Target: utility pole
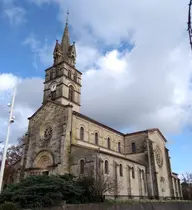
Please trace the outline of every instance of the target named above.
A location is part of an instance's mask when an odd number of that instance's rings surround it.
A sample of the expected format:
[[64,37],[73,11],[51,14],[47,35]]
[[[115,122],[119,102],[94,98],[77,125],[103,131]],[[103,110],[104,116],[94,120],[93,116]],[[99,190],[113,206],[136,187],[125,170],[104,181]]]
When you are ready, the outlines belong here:
[[0,177],[0,194],[2,191],[3,179],[5,166],[7,151],[9,139],[10,133],[10,129],[11,125],[14,121],[13,111],[14,107],[15,100],[16,90],[16,84],[13,90],[12,100],[11,105],[9,102],[8,107],[10,107],[10,114],[8,123],[7,132],[6,138],[4,143],[4,147],[2,160],[1,164]]

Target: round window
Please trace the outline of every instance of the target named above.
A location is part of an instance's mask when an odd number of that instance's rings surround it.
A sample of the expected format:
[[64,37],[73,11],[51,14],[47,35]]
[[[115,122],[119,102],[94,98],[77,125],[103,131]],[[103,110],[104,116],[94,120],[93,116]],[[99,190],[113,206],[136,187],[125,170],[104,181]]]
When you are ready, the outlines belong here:
[[160,149],[158,145],[155,150],[155,156],[157,164],[159,167],[162,167],[163,163],[163,158],[161,149]]

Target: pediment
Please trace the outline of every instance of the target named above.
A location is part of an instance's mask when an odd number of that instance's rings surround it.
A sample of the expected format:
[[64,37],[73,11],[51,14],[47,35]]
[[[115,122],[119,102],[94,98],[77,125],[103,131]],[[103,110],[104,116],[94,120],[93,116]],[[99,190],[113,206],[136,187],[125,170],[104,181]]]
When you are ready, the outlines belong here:
[[55,109],[55,113],[56,112],[60,113],[61,110],[63,110],[68,107],[71,107],[71,105],[63,105],[56,102],[50,101],[48,101],[45,103],[38,109],[37,110],[32,116],[28,118],[30,120],[34,120],[34,118],[38,118],[46,111],[47,111],[51,109]]
[[153,128],[155,129],[148,129],[149,134],[151,131],[151,133],[155,133],[158,137],[160,139],[165,142],[167,142],[166,138],[165,137],[158,128]]

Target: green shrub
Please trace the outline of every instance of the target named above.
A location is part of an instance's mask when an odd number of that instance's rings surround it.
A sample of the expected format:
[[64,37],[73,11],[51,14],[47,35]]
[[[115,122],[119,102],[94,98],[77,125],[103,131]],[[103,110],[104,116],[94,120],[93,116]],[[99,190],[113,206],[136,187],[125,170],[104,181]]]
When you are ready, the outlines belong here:
[[42,207],[46,207],[58,205],[63,203],[64,201],[69,204],[89,203],[98,202],[103,202],[104,199],[103,194],[97,194],[95,188],[96,184],[94,179],[89,177],[85,177],[80,179],[76,179],[72,174],[68,174],[61,176],[44,176],[40,175],[36,176],[31,176],[26,178],[19,183],[15,184],[8,185],[3,191],[0,195],[0,203],[9,202],[17,203],[19,207],[24,208]]
[[74,181],[73,176],[69,175],[63,176],[32,176],[28,177],[21,182],[16,184],[10,185],[4,190],[0,196],[0,203],[8,202],[12,202],[17,203],[21,207],[31,208],[32,207],[45,207],[57,205],[61,204],[64,200],[67,203],[81,203],[81,195],[83,192],[83,188]]
[[13,203],[9,202],[5,202],[5,203],[0,205],[0,210],[18,210],[17,206]]

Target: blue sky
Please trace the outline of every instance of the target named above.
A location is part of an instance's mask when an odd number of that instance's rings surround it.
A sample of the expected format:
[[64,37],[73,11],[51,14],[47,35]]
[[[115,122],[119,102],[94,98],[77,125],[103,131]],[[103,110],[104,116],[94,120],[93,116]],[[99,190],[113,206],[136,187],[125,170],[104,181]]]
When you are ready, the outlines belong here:
[[[34,35],[37,41],[43,42],[47,39],[50,41],[54,41],[59,33],[60,36],[63,30],[61,24],[57,19],[57,11],[54,7],[50,6],[38,7],[33,4],[28,4],[24,2],[24,5],[17,5],[20,7],[24,7],[27,11],[26,17],[23,17],[23,22],[18,24],[11,23],[9,18],[4,15],[1,15],[0,23],[2,32],[0,36],[0,43],[2,47],[2,54],[5,58],[0,60],[1,67],[8,69],[6,71],[1,69],[1,73],[6,72],[11,72],[18,76],[27,77],[35,76],[39,76],[44,77],[44,67],[37,59],[39,71],[35,70],[31,64],[32,56],[31,49],[27,46],[24,43],[27,37]],[[1,11],[3,11],[3,7],[1,7]],[[11,58],[11,63],[10,60],[10,55],[12,55]]]
[[122,131],[132,131],[156,127],[160,129],[170,141],[167,146],[170,150],[173,171],[180,173],[192,171],[190,149],[192,145],[191,140],[191,110],[192,94],[191,87],[192,59],[186,29],[188,0],[181,1],[183,2],[170,0],[160,4],[158,1],[148,0],[144,3],[137,1],[122,0],[122,4],[118,4],[117,1],[105,1],[105,5],[101,0],[96,2],[84,0],[63,1],[59,0],[27,0],[23,1],[13,0],[0,0],[0,56],[0,105],[1,109],[0,116],[0,138],[4,139],[7,119],[8,115],[6,105],[10,98],[10,92],[15,81],[19,80],[15,112],[18,121],[13,125],[11,142],[15,142],[17,137],[23,134],[27,127],[27,118],[41,105],[42,97],[44,70],[52,64],[52,54],[55,40],[60,39],[63,31],[68,7],[70,11],[69,21],[71,42],[75,40],[77,51],[77,68],[84,73],[82,95],[82,112],[98,120]]

